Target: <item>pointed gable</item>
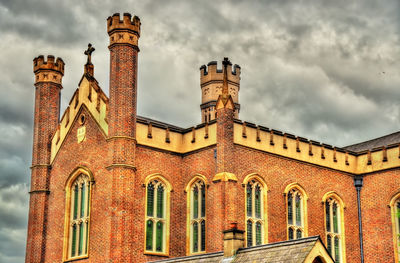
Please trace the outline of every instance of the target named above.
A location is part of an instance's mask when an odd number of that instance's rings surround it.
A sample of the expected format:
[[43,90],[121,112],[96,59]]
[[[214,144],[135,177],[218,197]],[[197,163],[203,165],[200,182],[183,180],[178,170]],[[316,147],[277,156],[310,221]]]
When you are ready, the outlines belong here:
[[108,134],[107,112],[108,98],[102,90],[94,77],[88,74],[84,74],[80,80],[78,89],[75,92],[70,101],[69,105],[65,111],[60,121],[58,128],[53,136],[51,143],[51,163],[54,159],[73,124],[76,120],[82,106],[85,106],[105,136]]

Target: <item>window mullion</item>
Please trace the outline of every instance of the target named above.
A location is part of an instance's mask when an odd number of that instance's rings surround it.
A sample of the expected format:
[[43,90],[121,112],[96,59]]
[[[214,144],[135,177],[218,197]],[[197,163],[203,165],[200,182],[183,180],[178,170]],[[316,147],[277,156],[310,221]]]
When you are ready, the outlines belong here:
[[76,245],[76,252],[78,256],[79,254],[80,238],[82,229],[81,224],[82,224],[81,211],[81,205],[82,193],[82,189],[83,185],[81,184],[79,184],[78,189],[78,200],[77,225]]
[[153,232],[153,242],[152,251],[156,251],[156,238],[157,226],[158,220],[155,218],[157,218],[157,214],[158,196],[158,184],[155,184],[154,187],[153,209],[153,225],[154,223]]

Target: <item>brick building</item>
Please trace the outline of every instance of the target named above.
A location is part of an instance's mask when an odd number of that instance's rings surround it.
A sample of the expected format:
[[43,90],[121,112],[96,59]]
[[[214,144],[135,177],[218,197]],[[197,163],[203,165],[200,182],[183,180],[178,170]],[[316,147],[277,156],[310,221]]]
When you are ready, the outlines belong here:
[[88,58],[81,81],[66,110],[60,118],[60,101],[64,63],[61,58],[39,56],[34,59],[35,99],[33,151],[26,262],[145,262],[185,256],[203,257],[207,254],[222,251],[224,247],[223,232],[233,222],[237,222],[238,229],[244,230],[244,246],[255,248],[280,241],[303,239],[308,242],[318,242],[306,237],[319,236],[336,262],[398,262],[399,224],[396,214],[400,208],[400,132],[355,145],[339,148],[240,120],[239,113],[240,67],[224,59],[221,68],[214,61],[200,68],[202,99],[201,109],[202,123],[187,129],[137,115],[137,75],[140,29],[140,20],[137,16],[115,14],[107,19],[107,28],[110,41],[110,71],[109,98],[103,92],[95,78],[94,67],[91,61],[92,46],[87,51]]

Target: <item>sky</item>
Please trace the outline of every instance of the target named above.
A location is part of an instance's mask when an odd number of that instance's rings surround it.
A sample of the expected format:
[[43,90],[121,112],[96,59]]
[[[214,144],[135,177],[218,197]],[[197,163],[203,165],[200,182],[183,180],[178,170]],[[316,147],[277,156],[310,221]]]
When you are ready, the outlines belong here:
[[96,79],[108,95],[109,65],[108,36],[106,30],[106,18],[116,12],[127,12],[140,17],[142,21],[138,70],[138,114],[186,128],[200,123],[200,102],[199,67],[213,60],[222,61],[223,57],[229,57],[232,63],[241,65],[241,88],[239,94],[241,106],[240,119],[300,136],[338,146],[344,146],[374,138],[400,130],[400,0],[377,1],[373,0],[300,1],[284,0],[260,1],[194,1],[176,0],[152,1],[38,0],[0,0],[0,214],[0,262],[20,263],[24,261],[29,196],[32,143],[34,90],[33,58],[40,55],[61,57],[66,64],[61,103],[61,113],[65,109],[81,78],[86,57],[83,53],[89,42],[97,49],[92,56]]

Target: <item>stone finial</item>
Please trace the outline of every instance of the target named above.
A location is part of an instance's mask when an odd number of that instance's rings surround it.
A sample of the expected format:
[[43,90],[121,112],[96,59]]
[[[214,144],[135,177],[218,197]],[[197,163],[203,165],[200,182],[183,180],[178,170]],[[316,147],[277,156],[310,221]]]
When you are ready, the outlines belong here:
[[227,57],[224,57],[224,59],[222,63],[224,68],[223,73],[224,73],[223,78],[223,86],[222,93],[223,95],[227,95],[229,94],[228,85],[228,74],[227,69],[228,65],[232,65],[232,64]]

